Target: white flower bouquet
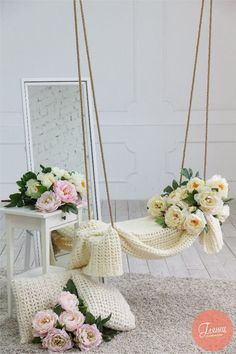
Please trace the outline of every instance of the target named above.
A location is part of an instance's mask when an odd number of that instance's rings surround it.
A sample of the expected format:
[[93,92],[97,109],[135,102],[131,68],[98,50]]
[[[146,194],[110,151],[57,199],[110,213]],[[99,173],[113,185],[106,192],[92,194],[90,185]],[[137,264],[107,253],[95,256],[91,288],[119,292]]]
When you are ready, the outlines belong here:
[[56,304],[53,309],[41,310],[35,314],[32,320],[32,324],[33,344],[41,343],[43,348],[48,349],[49,352],[64,352],[74,347],[75,347],[82,351],[87,351],[99,346],[104,341],[110,341],[119,331],[105,327],[107,323],[110,319],[112,314],[102,320],[101,316],[95,318],[93,314],[89,312],[84,302],[79,296],[74,282],[70,279],[59,296]]
[[226,220],[229,215],[229,208],[228,203],[231,199],[228,198],[228,184],[225,178],[218,175],[215,175],[206,181],[200,178],[199,177],[199,172],[194,175],[192,169],[188,169],[184,168],[181,173],[185,180],[179,184],[176,180],[173,180],[172,185],[167,186],[161,195],[154,195],[148,202],[147,207],[150,214],[154,217],[156,222],[164,228],[168,227],[179,230],[185,230],[190,234],[200,234],[203,230],[208,231],[208,226],[204,215],[208,214],[213,216],[218,219],[221,225]]
[[43,212],[52,212],[58,209],[60,209],[65,212],[71,212],[77,214],[78,210],[77,206],[82,203],[86,193],[86,181],[83,175],[75,171],[69,172],[63,169],[56,167],[45,167],[40,165],[41,169],[40,173],[36,173],[29,171],[22,176],[20,180],[16,182],[19,188],[19,192],[9,195],[10,203],[5,207],[31,207]]

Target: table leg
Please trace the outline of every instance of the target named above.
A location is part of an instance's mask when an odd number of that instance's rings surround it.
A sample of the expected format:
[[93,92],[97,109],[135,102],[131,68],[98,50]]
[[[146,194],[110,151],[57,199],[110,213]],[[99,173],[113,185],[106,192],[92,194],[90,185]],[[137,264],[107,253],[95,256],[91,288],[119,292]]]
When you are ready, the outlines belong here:
[[30,261],[31,247],[33,234],[32,231],[28,230],[26,230],[26,236],[25,253],[24,270],[26,271],[30,269]]
[[14,263],[14,239],[13,241],[14,235],[14,230],[12,226],[10,218],[7,215],[6,220],[6,236],[7,256],[7,283],[8,303],[8,317],[12,318],[12,309],[13,305],[12,292],[12,283],[13,279]]
[[43,274],[45,274],[49,272],[50,258],[50,230],[47,226],[45,221],[42,221],[41,226],[40,232],[41,240],[41,250],[42,268]]

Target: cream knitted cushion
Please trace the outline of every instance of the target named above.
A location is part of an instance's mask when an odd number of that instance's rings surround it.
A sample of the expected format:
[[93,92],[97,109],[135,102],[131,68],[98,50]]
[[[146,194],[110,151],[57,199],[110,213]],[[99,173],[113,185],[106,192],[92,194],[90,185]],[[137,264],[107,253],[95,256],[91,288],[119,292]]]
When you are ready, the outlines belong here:
[[109,225],[100,221],[92,220],[82,224],[77,231],[76,238],[73,245],[71,256],[71,260],[68,267],[69,269],[82,268],[84,274],[97,277],[102,276],[118,276],[123,274],[121,242],[117,231]]
[[69,279],[72,278],[77,288],[79,295],[86,303],[90,312],[97,316],[107,317],[112,312],[112,316],[107,326],[111,328],[123,331],[135,328],[135,319],[126,301],[117,289],[92,281],[78,270],[73,270],[39,276],[34,278],[16,278],[13,282],[13,291],[16,302],[17,317],[21,341],[21,343],[29,343],[32,339],[32,329],[31,325],[34,314],[41,310],[53,307],[56,303],[58,296]]
[[77,290],[81,297],[85,302],[88,307],[89,311],[96,317],[100,315],[104,318],[111,314],[112,314],[111,318],[107,324],[107,327],[118,330],[122,331],[131,330],[135,328],[135,318],[131,311],[129,306],[122,294],[114,287],[106,285],[93,281],[88,277],[77,272],[72,271],[72,278],[77,288]]
[[62,272],[51,274],[44,275],[33,278],[16,278],[13,282],[13,292],[15,297],[17,317],[21,341],[21,343],[29,343],[32,339],[32,329],[31,324],[33,316],[38,311],[52,307],[55,305],[55,301],[70,277],[70,273],[65,271]]

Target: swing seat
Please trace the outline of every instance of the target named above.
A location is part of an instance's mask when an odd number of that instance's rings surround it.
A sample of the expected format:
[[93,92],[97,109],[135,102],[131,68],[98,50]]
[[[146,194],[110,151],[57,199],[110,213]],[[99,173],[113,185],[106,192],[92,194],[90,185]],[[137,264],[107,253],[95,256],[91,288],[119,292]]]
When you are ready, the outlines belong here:
[[100,276],[100,277],[121,275],[123,273],[122,262],[122,250],[126,253],[137,258],[148,259],[159,259],[165,257],[173,256],[181,252],[191,246],[198,237],[206,253],[216,253],[220,251],[223,245],[223,240],[222,233],[219,221],[211,215],[205,215],[208,226],[208,232],[203,232],[199,235],[192,235],[185,232],[187,231],[178,231],[168,228],[163,228],[155,223],[154,219],[150,217],[141,218],[115,223],[114,228],[110,225],[100,221],[92,220],[81,225],[78,231],[73,245],[69,269],[82,268],[84,273],[91,276]]

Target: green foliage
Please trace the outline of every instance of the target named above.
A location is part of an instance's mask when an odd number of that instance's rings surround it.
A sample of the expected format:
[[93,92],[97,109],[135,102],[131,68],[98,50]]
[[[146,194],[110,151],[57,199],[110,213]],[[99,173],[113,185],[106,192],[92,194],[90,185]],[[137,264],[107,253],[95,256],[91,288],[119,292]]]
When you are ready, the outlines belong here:
[[51,167],[46,167],[42,165],[40,165],[41,168],[43,173],[50,173],[52,171]]
[[223,200],[224,204],[228,204],[234,199],[232,198],[227,198]]
[[179,186],[179,185],[176,180],[173,180],[172,185],[173,190],[176,190]]
[[53,310],[58,316],[60,316],[60,314],[64,311],[60,305],[58,304],[54,306],[56,307],[53,308]]
[[188,180],[190,180],[192,177],[198,177],[199,179],[199,172],[196,173],[195,176],[194,176],[193,171],[191,168],[187,169],[188,168],[183,168],[181,171],[181,175],[185,177]]
[[71,203],[67,203],[62,205],[57,209],[59,209],[66,213],[69,212],[67,213],[71,212],[75,214],[78,214],[78,209],[76,204]]
[[209,230],[208,224],[205,224],[204,230],[207,234]]
[[188,192],[188,196],[182,200],[185,202],[189,205],[192,206],[198,206],[198,204],[194,197],[197,192],[197,190],[196,192],[195,190],[191,193]]
[[173,189],[170,185],[168,186],[164,189],[164,192],[170,194],[173,190]]
[[165,222],[165,217],[164,216],[160,216],[155,219],[156,223],[157,223],[164,228],[168,227],[167,226]]
[[39,337],[34,337],[32,341],[33,344],[38,344],[42,343],[42,339]]

